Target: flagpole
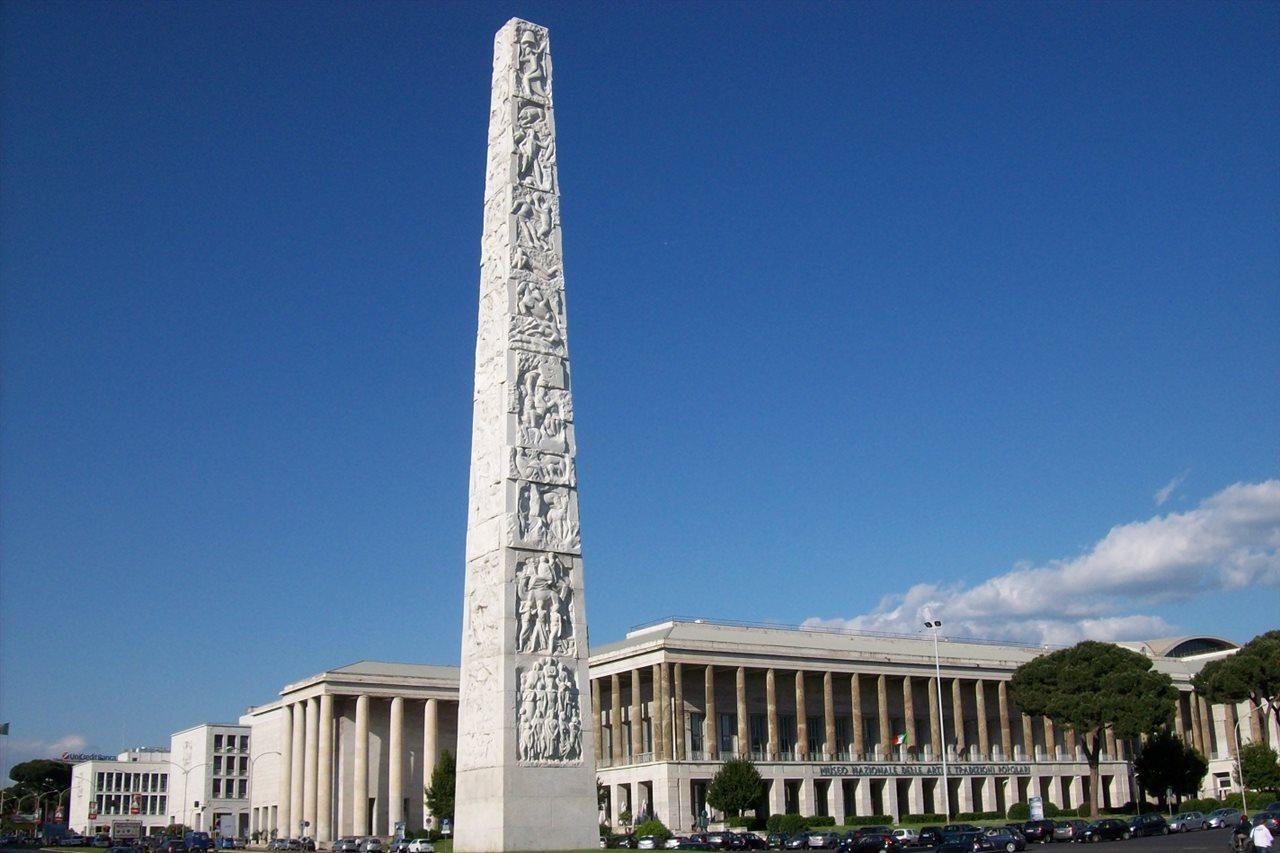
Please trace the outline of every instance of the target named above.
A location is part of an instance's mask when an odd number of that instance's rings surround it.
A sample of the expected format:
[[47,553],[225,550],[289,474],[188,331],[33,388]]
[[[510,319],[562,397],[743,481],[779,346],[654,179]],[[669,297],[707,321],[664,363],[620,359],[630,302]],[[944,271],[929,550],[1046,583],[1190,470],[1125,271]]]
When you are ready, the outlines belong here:
[[940,663],[938,641],[938,631],[942,624],[941,620],[934,619],[925,622],[925,627],[932,631],[935,657],[935,681],[937,689],[937,696],[940,738],[941,742],[940,747],[942,763],[942,780],[944,809],[946,816],[946,822],[950,823],[950,810],[947,756],[947,747],[945,733],[945,712],[943,706],[942,686],[940,672]]

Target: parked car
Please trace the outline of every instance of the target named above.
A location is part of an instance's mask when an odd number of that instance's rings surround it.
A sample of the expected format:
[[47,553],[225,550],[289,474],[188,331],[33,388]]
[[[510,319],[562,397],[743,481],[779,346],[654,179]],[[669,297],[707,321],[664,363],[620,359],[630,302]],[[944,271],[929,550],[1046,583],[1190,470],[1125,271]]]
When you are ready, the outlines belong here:
[[84,836],[76,834],[72,834],[61,837],[58,842],[58,846],[86,846],[90,841]]
[[360,847],[360,839],[355,837],[342,837],[335,841],[333,847],[334,853],[359,853]]
[[988,851],[996,849],[995,845],[986,838],[984,832],[956,831],[944,834],[944,841],[937,849],[943,853],[972,853],[972,851]]
[[919,831],[918,842],[920,846],[935,848],[941,844],[943,839],[940,827],[932,826],[925,826]]
[[768,845],[766,839],[754,832],[743,832],[739,836],[743,843],[743,849],[754,850],[768,850]]
[[853,836],[855,839],[865,835],[892,835],[892,827],[885,825],[871,825],[862,827],[853,831]]
[[110,837],[106,835],[96,835],[91,842],[91,847],[108,849],[112,847],[112,842]]
[[1168,823],[1171,832],[1186,832],[1194,830],[1204,830],[1209,828],[1207,816],[1198,811],[1187,811],[1175,815]]
[[616,834],[608,837],[606,843],[607,847],[613,849],[636,849],[636,839],[634,835],[630,834]]
[[1005,827],[988,827],[983,833],[989,843],[996,849],[1001,849],[1009,853],[1026,850],[1026,843],[1024,837]]
[[1050,820],[1028,820],[1021,826],[1027,843],[1047,843],[1053,840],[1053,833],[1056,825]]
[[788,837],[784,843],[783,848],[788,850],[807,849],[808,843],[808,836],[803,833],[799,833]]
[[425,838],[420,838],[409,841],[408,853],[434,853],[434,846]]
[[899,843],[905,846],[916,846],[919,842],[919,836],[915,830],[907,828],[894,828],[891,834],[898,839]]
[[839,845],[841,839],[837,833],[829,831],[810,832],[807,837],[807,841],[809,849],[822,849],[835,850]]
[[157,848],[156,853],[185,853],[186,848],[185,843],[182,839],[174,838],[166,838]]
[[370,837],[363,840],[360,847],[360,853],[383,853],[382,843],[380,839],[375,837]]
[[882,833],[860,833],[853,843],[852,849],[861,853],[873,853],[873,851],[884,851],[884,853],[898,853],[903,850],[903,845],[889,832]]
[[1210,828],[1227,828],[1232,827],[1239,822],[1241,813],[1240,810],[1231,808],[1220,808],[1210,813],[1207,817]]
[[1164,817],[1157,813],[1145,813],[1132,818],[1129,822],[1129,827],[1133,837],[1143,837],[1155,835],[1167,835],[1170,831],[1169,826]]
[[1273,810],[1267,809],[1256,813],[1252,819],[1252,825],[1256,826],[1262,823],[1266,823],[1268,829],[1272,832],[1273,836],[1280,832],[1280,810]]
[[1128,824],[1121,820],[1112,818],[1099,820],[1088,824],[1075,840],[1081,843],[1095,843],[1103,841],[1122,840],[1128,840],[1132,834]]
[[661,848],[658,837],[653,835],[644,835],[637,838],[637,849],[650,850]]

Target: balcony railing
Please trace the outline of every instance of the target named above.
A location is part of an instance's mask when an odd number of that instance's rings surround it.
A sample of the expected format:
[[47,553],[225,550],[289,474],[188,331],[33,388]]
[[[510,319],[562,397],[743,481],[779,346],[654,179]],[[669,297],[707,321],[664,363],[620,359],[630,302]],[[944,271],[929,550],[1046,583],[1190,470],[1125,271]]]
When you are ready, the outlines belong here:
[[[876,748],[870,751],[855,752],[851,747],[832,753],[818,751],[803,755],[793,750],[781,750],[773,759],[760,750],[752,750],[740,756],[758,763],[805,763],[818,764],[841,763],[936,763],[943,760],[927,747],[920,749],[901,748],[887,751]],[[951,763],[1082,763],[1086,760],[1082,751],[1078,750],[1072,754],[1061,748],[1050,754],[1038,746],[1031,755],[1016,747],[1011,756],[997,747],[985,754],[974,746],[966,750],[947,749],[947,761]],[[618,761],[611,756],[603,756],[596,763],[597,768],[625,766],[663,760],[650,751],[624,756]],[[684,761],[691,762],[723,761],[738,755],[728,751],[722,751],[714,758],[704,751],[689,751]],[[1101,762],[1110,762],[1124,759],[1103,752],[1100,757]]]

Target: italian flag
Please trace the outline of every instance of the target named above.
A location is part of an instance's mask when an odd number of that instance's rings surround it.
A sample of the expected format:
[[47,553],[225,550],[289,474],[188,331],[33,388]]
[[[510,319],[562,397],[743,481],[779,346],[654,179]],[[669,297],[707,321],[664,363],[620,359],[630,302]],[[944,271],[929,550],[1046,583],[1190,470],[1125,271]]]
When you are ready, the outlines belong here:
[[892,741],[892,744],[896,746],[908,745],[908,737],[905,733],[895,736]]

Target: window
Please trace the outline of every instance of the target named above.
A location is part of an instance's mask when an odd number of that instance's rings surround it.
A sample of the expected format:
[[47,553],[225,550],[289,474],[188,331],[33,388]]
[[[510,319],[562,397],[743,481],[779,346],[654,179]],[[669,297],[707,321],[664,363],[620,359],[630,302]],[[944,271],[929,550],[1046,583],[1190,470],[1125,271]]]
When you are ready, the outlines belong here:
[[223,735],[219,734],[214,734],[214,744],[213,748],[215,752],[222,751],[223,747]]
[[837,717],[835,722],[836,734],[836,747],[837,751],[842,752],[846,751],[850,745],[851,720],[846,717]]
[[212,782],[212,798],[221,798],[222,794],[222,779],[218,778],[214,778]]
[[104,788],[105,780],[105,772],[97,772],[96,777],[96,790],[101,790]]
[[167,792],[167,773],[160,775],[160,784],[159,789],[162,793]]
[[240,758],[239,765],[239,775],[244,776],[248,775],[249,760],[247,756]]
[[722,713],[718,715],[719,725],[719,749],[722,754],[732,754],[734,750],[734,742],[736,734],[736,726],[737,714]]
[[215,776],[222,775],[222,756],[215,756],[213,764],[213,773]]
[[765,751],[768,737],[768,715],[760,714],[749,715],[750,748],[751,752],[761,753]]
[[705,715],[698,713],[690,713],[690,751],[700,753],[704,751],[704,743]]
[[164,814],[167,810],[167,797],[163,796],[159,796],[159,803],[158,814]]
[[810,755],[815,755],[820,752],[825,733],[823,718],[819,716],[807,716],[808,749]]
[[795,750],[796,738],[796,717],[793,715],[781,715],[779,718],[779,729],[780,751],[784,753],[790,753]]
[[[238,797],[242,799],[247,797],[247,779],[240,779],[238,782]],[[403,813],[408,815],[408,808]]]
[[242,752],[249,752],[249,735],[240,735],[240,748]]

